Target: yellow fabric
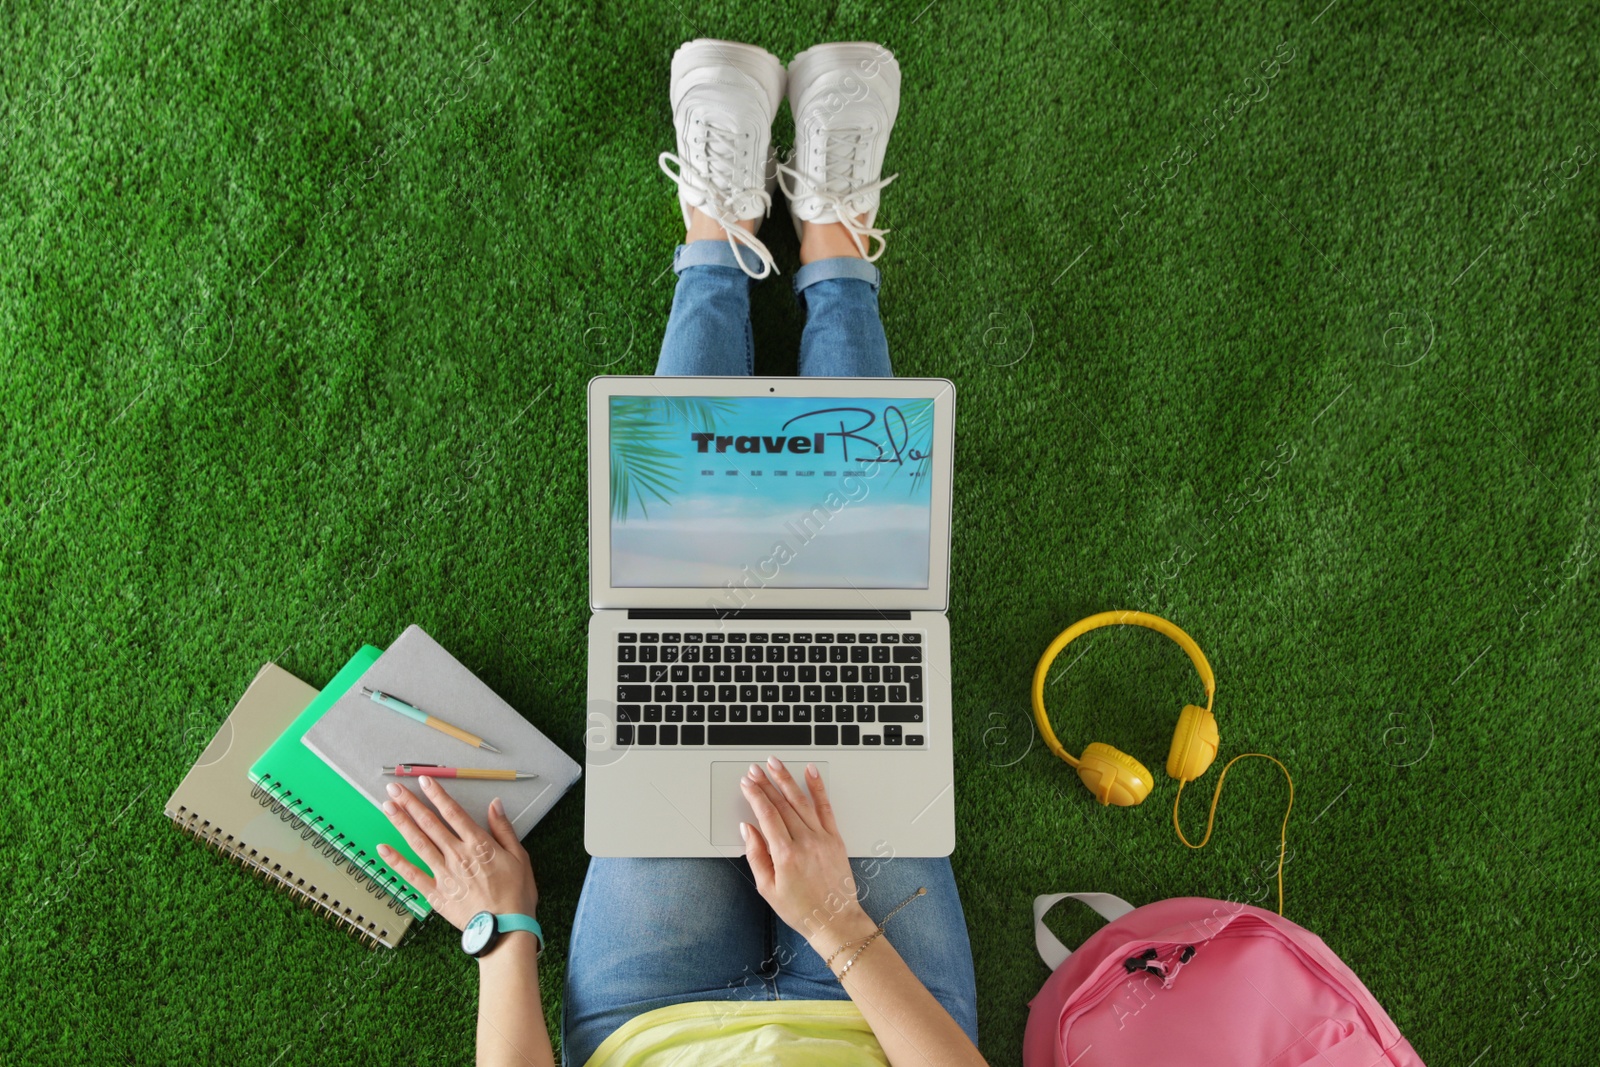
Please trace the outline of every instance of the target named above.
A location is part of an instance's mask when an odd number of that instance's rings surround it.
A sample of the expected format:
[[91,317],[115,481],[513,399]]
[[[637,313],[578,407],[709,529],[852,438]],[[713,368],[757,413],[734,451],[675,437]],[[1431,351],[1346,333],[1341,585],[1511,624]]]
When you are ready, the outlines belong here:
[[636,1017],[608,1036],[584,1067],[706,1067],[736,1064],[763,1067],[888,1067],[888,1060],[860,1011],[851,1001],[736,1001],[728,1002],[690,1002],[660,1008]]

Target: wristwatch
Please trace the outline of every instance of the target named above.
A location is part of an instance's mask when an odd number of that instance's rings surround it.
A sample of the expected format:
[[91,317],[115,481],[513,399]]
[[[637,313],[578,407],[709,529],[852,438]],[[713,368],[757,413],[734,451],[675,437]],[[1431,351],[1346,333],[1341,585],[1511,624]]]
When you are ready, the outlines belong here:
[[506,913],[498,914],[485,910],[474,915],[463,928],[460,947],[470,956],[481,957],[496,947],[503,932],[526,931],[533,933],[538,942],[538,954],[542,954],[544,945],[542,929],[533,917],[517,913]]

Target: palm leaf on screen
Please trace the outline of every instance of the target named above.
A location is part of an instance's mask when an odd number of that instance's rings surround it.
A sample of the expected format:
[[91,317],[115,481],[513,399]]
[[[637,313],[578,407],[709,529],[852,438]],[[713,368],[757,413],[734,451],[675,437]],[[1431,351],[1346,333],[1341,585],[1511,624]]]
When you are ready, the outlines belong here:
[[715,432],[717,417],[728,414],[735,410],[735,402],[730,398],[696,397],[658,397],[648,399],[660,405],[660,410],[668,416],[681,422],[686,432]]
[[[932,449],[932,430],[935,404],[930,400],[918,401],[907,411],[902,407],[906,421],[906,440],[909,447],[917,447],[926,452]],[[909,472],[906,481],[909,495],[914,494],[925,485],[929,473],[930,457],[925,454],[922,458],[893,466],[886,484],[903,470]]]
[[732,410],[731,400],[714,398],[647,396],[612,397],[610,421],[610,486],[612,521],[625,521],[635,508],[648,519],[647,502],[652,497],[669,507],[680,488],[676,452],[661,446],[691,432],[714,432],[717,416]]

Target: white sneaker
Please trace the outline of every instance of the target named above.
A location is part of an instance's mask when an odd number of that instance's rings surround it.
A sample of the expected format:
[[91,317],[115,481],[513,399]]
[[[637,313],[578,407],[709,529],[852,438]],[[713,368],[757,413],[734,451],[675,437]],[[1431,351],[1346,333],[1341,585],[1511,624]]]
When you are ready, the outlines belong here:
[[[898,175],[880,179],[886,146],[899,109],[900,70],[894,56],[879,44],[859,42],[816,45],[795,57],[788,66],[788,95],[795,126],[795,146],[778,171],[798,235],[803,222],[842,223],[867,261],[874,261],[883,253],[886,231],[873,228],[882,189]],[[856,220],[865,214],[865,226]],[[869,251],[874,239],[878,250]]]
[[[764,278],[777,271],[771,254],[763,243],[736,222],[770,215],[772,189],[776,179],[776,161],[771,142],[771,125],[784,94],[786,70],[775,55],[752,45],[701,38],[680,46],[671,63],[670,95],[677,137],[677,153],[661,152],[659,166],[677,185],[686,228],[695,207],[722,225],[742,269],[753,278]],[[762,262],[759,274],[746,266],[738,246],[743,245]]]

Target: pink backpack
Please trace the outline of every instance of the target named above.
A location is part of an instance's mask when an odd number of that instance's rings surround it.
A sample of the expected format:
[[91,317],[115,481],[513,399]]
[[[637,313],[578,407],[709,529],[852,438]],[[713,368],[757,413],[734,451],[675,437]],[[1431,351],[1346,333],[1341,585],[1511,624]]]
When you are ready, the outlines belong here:
[[[1122,1067],[1178,1062],[1188,1067],[1424,1067],[1421,1059],[1359,979],[1318,936],[1271,912],[1248,905],[1201,898],[1175,898],[1136,908],[1108,893],[1067,893],[1036,897],[1034,905],[1036,946],[1053,973],[1030,1004],[1023,1056],[1025,1067]],[[1068,950],[1043,924],[1043,915],[1067,896],[1084,902],[1109,922],[1074,952]]]

